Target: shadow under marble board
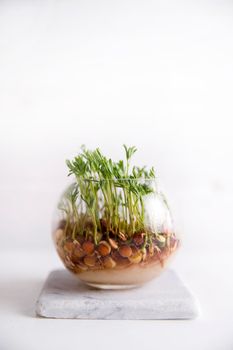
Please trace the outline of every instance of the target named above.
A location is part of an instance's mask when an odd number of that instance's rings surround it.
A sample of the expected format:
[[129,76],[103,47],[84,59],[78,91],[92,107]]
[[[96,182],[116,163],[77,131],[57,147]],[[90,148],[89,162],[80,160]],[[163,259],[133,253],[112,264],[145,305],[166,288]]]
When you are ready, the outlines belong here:
[[120,319],[137,320],[141,319],[145,320],[168,319],[192,319],[197,317],[199,312],[199,307],[196,299],[178,276],[175,271],[167,269],[161,276],[149,283],[139,288],[124,290],[99,290],[88,287],[66,270],[56,270],[51,272],[46,281],[36,304],[36,314],[42,317],[68,319]]

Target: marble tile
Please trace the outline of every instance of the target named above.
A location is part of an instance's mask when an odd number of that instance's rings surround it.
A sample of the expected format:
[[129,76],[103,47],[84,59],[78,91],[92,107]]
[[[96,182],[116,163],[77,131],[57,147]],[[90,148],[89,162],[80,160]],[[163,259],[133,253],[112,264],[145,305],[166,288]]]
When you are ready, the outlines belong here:
[[167,269],[161,276],[149,283],[141,287],[128,290],[99,290],[87,287],[66,270],[56,270],[51,272],[46,281],[36,304],[36,314],[43,317],[54,318],[85,319],[142,319],[146,320],[165,319],[193,319],[198,315],[199,311],[198,303],[196,299],[178,276],[175,271]]

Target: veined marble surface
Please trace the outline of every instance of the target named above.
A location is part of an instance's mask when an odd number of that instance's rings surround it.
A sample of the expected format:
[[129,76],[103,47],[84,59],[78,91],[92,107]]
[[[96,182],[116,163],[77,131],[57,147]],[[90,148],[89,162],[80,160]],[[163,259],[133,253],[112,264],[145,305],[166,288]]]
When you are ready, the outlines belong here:
[[193,319],[198,315],[199,309],[197,301],[189,290],[173,270],[166,270],[161,276],[149,283],[141,287],[128,290],[100,290],[89,288],[72,275],[67,270],[55,270],[50,273],[45,283],[36,305],[36,314],[43,317],[54,318],[87,319],[181,319]]

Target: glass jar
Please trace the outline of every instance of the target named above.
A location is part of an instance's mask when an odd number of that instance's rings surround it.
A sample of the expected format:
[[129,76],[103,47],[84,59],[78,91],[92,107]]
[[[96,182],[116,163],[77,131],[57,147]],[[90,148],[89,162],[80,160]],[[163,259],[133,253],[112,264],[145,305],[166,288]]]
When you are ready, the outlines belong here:
[[179,246],[179,240],[175,234],[171,214],[164,195],[157,190],[156,181],[152,179],[134,179],[94,180],[79,178],[63,194],[59,202],[55,224],[53,228],[53,239],[58,253],[66,268],[87,284],[94,287],[106,289],[119,289],[139,286],[159,275],[165,268]]

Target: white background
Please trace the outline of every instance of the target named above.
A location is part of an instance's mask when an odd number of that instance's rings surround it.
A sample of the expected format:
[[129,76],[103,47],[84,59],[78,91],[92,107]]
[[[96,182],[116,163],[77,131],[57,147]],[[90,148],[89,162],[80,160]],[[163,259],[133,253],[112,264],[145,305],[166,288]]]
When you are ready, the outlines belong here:
[[[137,146],[136,162],[155,166],[161,186],[169,200],[178,232],[183,236],[183,247],[175,266],[189,282],[209,311],[222,299],[219,310],[224,320],[219,324],[214,321],[214,314],[208,314],[207,332],[216,334],[210,349],[233,349],[233,339],[229,332],[233,308],[230,293],[232,286],[232,267],[231,254],[233,242],[232,221],[233,195],[233,143],[232,139],[233,93],[233,1],[160,1],[156,0],[80,1],[0,1],[0,237],[1,271],[4,276],[10,275],[14,282],[17,264],[21,277],[26,276],[33,293],[32,301],[47,272],[56,266],[61,266],[53,251],[50,235],[51,219],[58,197],[68,182],[65,159],[73,157],[83,143],[90,148],[99,147],[111,157],[119,159],[122,155],[122,143]],[[196,327],[198,333],[204,327],[195,321],[190,328],[190,339],[197,339],[193,331]],[[37,286],[29,281],[32,274],[41,279]],[[11,298],[2,300],[20,302],[15,293]],[[29,265],[25,256],[29,251],[33,255]],[[221,338],[226,347],[217,347]],[[207,349],[208,341],[202,348],[200,339],[199,349]],[[20,290],[20,286],[15,281],[14,288]],[[5,294],[11,295],[8,286],[5,290]],[[176,337],[183,338],[181,329]],[[154,343],[149,341],[147,346],[153,348]],[[44,254],[52,258],[43,259]],[[12,322],[19,322],[12,316]]]

